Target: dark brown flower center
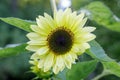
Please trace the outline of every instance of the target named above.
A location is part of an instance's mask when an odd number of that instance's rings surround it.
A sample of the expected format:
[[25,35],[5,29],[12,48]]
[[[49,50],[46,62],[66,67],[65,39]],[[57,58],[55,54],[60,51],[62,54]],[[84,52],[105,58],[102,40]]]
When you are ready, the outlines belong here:
[[73,43],[73,35],[71,31],[63,28],[61,28],[56,30],[52,32],[51,32],[50,36],[49,34],[47,41],[48,39],[48,43],[50,50],[51,50],[56,54],[64,54],[69,51],[71,50]]

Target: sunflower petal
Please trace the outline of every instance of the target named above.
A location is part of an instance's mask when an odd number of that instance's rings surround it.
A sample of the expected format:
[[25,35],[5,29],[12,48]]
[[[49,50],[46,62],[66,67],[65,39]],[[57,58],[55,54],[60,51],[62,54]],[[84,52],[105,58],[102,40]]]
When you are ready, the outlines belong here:
[[63,26],[65,24],[62,24],[63,16],[63,11],[61,10],[59,10],[56,15],[55,19],[58,26],[59,27]]
[[93,27],[84,27],[82,31],[84,32],[88,32],[86,33],[91,32],[92,32],[97,28]]
[[79,27],[83,27],[87,21],[87,18],[85,18],[80,22]]
[[44,72],[49,71],[47,70],[51,70],[49,69],[53,66],[54,60],[54,54],[53,53],[49,53],[46,58],[44,65]]
[[44,14],[44,15],[46,19],[46,21],[52,29],[55,29],[57,25],[56,24],[52,17],[45,13]]
[[59,55],[56,60],[56,65],[59,67],[60,71],[64,68],[64,64],[63,57],[60,55]]
[[40,55],[42,55],[46,54],[49,50],[49,49],[46,45],[45,47],[41,47],[39,50],[38,49],[36,53]]
[[32,45],[43,45],[43,46],[47,44],[47,41],[41,40],[37,40],[35,41],[31,41],[27,42],[27,44]]
[[58,66],[55,64],[53,67],[53,72],[56,74],[60,71]]
[[41,59],[40,59],[37,66],[39,67],[37,68],[43,68],[44,67],[44,63],[46,58],[45,57]]
[[26,35],[29,39],[34,41],[37,40],[46,40],[46,37],[41,36],[38,34],[34,32],[30,32],[32,33],[29,33]]
[[28,50],[32,51],[36,51],[42,47],[43,46],[37,45],[29,45],[25,48]]
[[39,55],[35,53],[33,55],[32,53],[31,59],[37,60],[38,58],[39,60]]
[[71,69],[71,64],[72,66],[71,62],[72,64],[72,56],[70,54],[66,54],[65,56],[64,54],[64,61],[67,68]]
[[41,37],[43,34],[43,36],[47,36],[47,33],[45,33],[45,30],[35,25],[31,25],[31,29],[35,32],[39,34],[38,35],[40,34]]
[[77,20],[81,22],[81,19],[82,21],[85,15],[85,13],[82,13],[77,16]]
[[83,36],[83,40],[87,42],[92,40],[96,38],[97,37],[93,34],[89,33],[90,34],[85,34],[87,35]]

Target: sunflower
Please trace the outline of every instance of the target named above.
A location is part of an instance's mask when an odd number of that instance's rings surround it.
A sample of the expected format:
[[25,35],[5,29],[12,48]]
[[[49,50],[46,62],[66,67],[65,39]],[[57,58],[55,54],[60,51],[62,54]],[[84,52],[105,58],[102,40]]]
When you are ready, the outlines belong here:
[[38,16],[40,17],[36,18],[37,25],[31,25],[31,29],[34,31],[29,33],[28,32],[27,37],[31,40],[28,42],[28,46],[25,48],[27,49],[34,52],[34,53],[31,57],[31,61],[33,60],[37,60],[38,62],[37,67],[45,72],[51,70],[56,74],[60,71],[62,71],[66,66],[69,70],[71,67],[72,63],[75,63],[75,59],[76,61],[78,55],[80,55],[85,52],[86,49],[90,48],[90,44],[89,46],[88,42],[94,39],[95,38],[95,34],[90,33],[96,29],[93,27],[83,27],[85,24],[87,20],[87,18],[84,18],[84,13],[77,15],[77,12],[72,12],[70,8],[67,8],[65,11],[59,10],[58,11],[54,13],[53,18],[47,14],[45,13],[44,12],[44,17],[42,16]]

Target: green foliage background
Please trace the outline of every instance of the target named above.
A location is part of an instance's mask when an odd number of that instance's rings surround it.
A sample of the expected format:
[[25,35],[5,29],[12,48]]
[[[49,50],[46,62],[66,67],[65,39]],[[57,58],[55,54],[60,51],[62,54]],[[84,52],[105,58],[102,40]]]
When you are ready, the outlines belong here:
[[[43,15],[44,12],[51,14],[52,14],[52,10],[51,9],[49,0],[0,0],[0,17],[17,17],[22,19],[33,20],[35,21],[35,18],[39,15]],[[22,54],[12,56],[8,57],[5,58],[4,55],[1,59],[0,57],[0,80],[29,80],[33,78],[34,78],[35,75],[29,72],[30,68],[28,67],[30,66],[28,62],[31,54],[32,53],[24,51]],[[89,19],[87,25],[95,26],[97,28],[95,32],[94,32],[96,35],[97,36],[96,41],[99,42],[109,56],[117,61],[120,61],[120,31],[118,31],[112,30],[105,26],[110,26],[113,24],[107,24],[108,22],[105,23],[105,21],[109,21],[108,17],[102,24],[99,20],[96,21],[97,16],[93,16],[95,17],[93,19]],[[28,40],[25,35],[26,35],[26,32],[17,28],[0,21],[0,47],[3,48],[7,46],[9,44],[13,44],[24,43],[28,41]],[[120,17],[120,0],[101,0],[99,1],[103,2],[111,12],[110,12],[112,16],[115,15],[119,17]],[[87,5],[92,2],[98,0],[72,0],[72,6],[73,10],[88,9]],[[103,68],[104,67],[100,64],[98,64],[99,67],[90,75],[88,76],[88,80],[93,76],[99,74]],[[109,76],[104,77],[101,79],[99,80],[120,80],[120,78],[113,75],[109,75]],[[88,55],[84,55],[85,58],[89,60],[89,56]],[[104,17],[103,18],[110,15],[109,14],[104,16],[101,13],[100,15]],[[119,24],[113,25],[116,26],[120,27],[120,25]],[[102,10],[98,9],[96,10],[102,12]],[[99,7],[99,5],[96,4],[97,7]],[[67,75],[71,75],[73,74],[69,74]],[[83,62],[82,66],[84,64]],[[91,10],[93,10],[92,8]],[[87,78],[85,79],[87,80]],[[90,11],[90,8],[89,9]],[[104,11],[104,8],[103,9]],[[18,51],[19,53],[19,50]]]
[[[50,4],[48,0],[0,0],[0,17],[17,17],[23,19],[34,20],[35,22],[35,18],[39,15],[43,15],[44,12],[46,12],[50,14],[51,12]],[[9,56],[11,57],[6,57],[5,59],[4,55],[1,59],[0,57],[0,80],[30,80],[36,76],[30,72],[30,70],[29,59],[31,55],[30,51],[29,53],[25,51],[24,52],[24,53],[17,55],[18,54]],[[5,22],[0,21],[0,46],[1,48],[5,48],[9,44],[13,44],[26,43],[28,40],[25,35],[26,35],[26,32],[22,30],[12,26],[4,23]],[[12,51],[10,48],[8,52],[16,53],[16,52]],[[16,48],[17,53],[21,52],[18,48]],[[2,51],[3,53],[5,52],[3,51]],[[21,47],[20,49],[22,50]]]

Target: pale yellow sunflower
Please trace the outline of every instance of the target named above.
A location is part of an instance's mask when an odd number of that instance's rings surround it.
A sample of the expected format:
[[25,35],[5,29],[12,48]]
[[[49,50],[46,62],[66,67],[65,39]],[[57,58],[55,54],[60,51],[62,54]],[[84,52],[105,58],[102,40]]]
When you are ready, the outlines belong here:
[[89,46],[88,42],[94,39],[95,38],[95,34],[90,33],[96,29],[93,27],[83,27],[85,24],[87,20],[87,18],[84,18],[84,13],[77,15],[77,12],[72,12],[70,8],[67,8],[65,11],[59,10],[55,13],[54,12],[53,18],[47,14],[45,12],[44,17],[40,16],[36,19],[37,25],[31,25],[31,29],[34,31],[29,33],[28,32],[27,37],[31,40],[28,42],[28,46],[25,48],[34,52],[35,52],[31,57],[31,61],[33,60],[37,60],[38,62],[37,67],[41,69],[45,72],[51,70],[56,74],[60,71],[61,71],[66,67],[70,69],[73,62],[74,64],[76,59],[78,55],[80,55],[85,52],[86,49],[90,48],[90,44]]

